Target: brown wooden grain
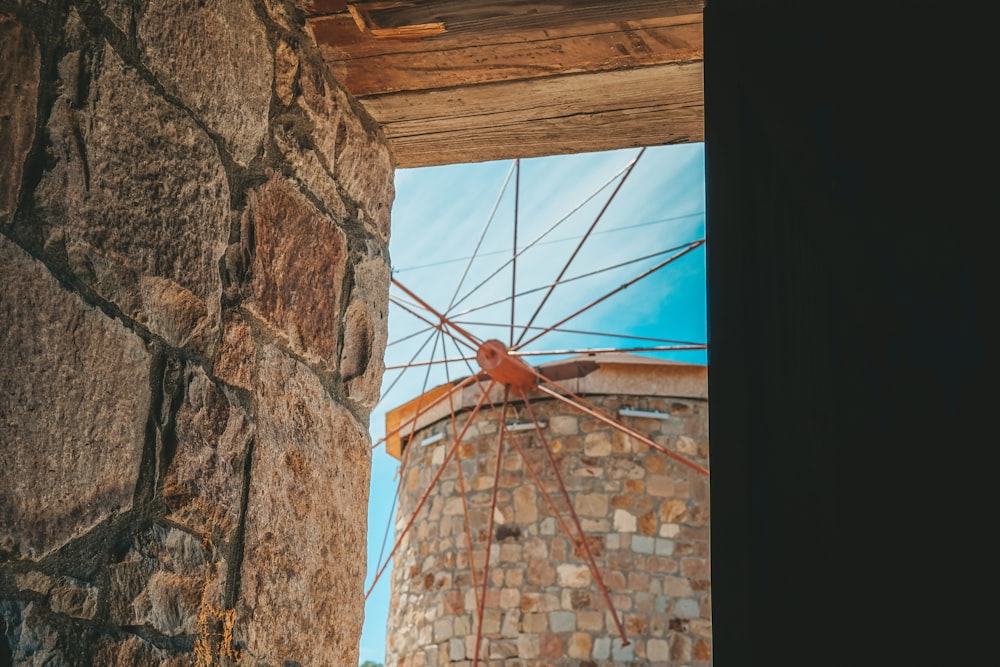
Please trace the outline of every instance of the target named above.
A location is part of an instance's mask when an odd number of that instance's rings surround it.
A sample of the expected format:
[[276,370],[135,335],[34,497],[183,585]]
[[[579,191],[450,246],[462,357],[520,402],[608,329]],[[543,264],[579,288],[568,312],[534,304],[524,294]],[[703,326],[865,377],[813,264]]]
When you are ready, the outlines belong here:
[[386,30],[413,25],[442,23],[448,33],[518,32],[526,29],[555,28],[606,21],[631,20],[686,14],[702,13],[705,0],[550,0],[544,3],[533,0],[495,0],[491,2],[471,2],[467,0],[424,0],[420,2],[386,2],[382,0],[349,0],[352,10],[362,16],[370,27]]
[[493,83],[450,90],[390,94],[365,99],[361,102],[383,128],[399,168],[511,158],[596,151],[639,146],[704,141],[703,65],[698,63],[659,65],[631,70],[555,77],[539,80]]
[[508,80],[536,78],[582,71],[605,71],[668,63],[699,60],[703,58],[701,16],[689,16],[686,23],[675,23],[676,19],[659,19],[546,31],[532,31],[519,35],[517,40],[486,42],[483,37],[424,40],[409,43],[368,38],[350,43],[342,36],[359,34],[353,24],[347,26],[343,19],[317,21],[313,27],[324,54],[334,73],[351,93],[360,97],[376,94],[470,85]]

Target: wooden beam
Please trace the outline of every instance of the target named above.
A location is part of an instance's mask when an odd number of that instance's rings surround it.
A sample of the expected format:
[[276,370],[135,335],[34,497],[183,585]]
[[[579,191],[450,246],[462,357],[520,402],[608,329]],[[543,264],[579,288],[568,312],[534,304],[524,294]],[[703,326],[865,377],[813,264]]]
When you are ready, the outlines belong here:
[[299,0],[296,3],[303,11],[307,17],[329,14],[337,12],[347,12],[348,0]]
[[438,34],[516,32],[532,29],[552,29],[603,22],[644,19],[687,14],[701,14],[705,0],[550,0],[544,3],[533,0],[495,0],[491,2],[471,2],[467,0],[348,0],[349,9],[364,29],[375,37],[403,38],[408,37],[422,38]]
[[531,80],[491,83],[453,89],[371,96],[360,101],[382,126],[400,168],[595,151],[637,146],[704,141],[703,70],[702,62],[650,66],[629,70],[560,76]]
[[384,93],[471,85],[508,80],[537,78],[573,72],[625,69],[657,64],[695,61],[703,59],[701,14],[546,30],[529,30],[500,40],[496,36],[470,35],[417,41],[373,39],[360,33],[351,18],[345,15],[325,17],[311,22],[314,35],[334,73],[350,92],[358,97]]

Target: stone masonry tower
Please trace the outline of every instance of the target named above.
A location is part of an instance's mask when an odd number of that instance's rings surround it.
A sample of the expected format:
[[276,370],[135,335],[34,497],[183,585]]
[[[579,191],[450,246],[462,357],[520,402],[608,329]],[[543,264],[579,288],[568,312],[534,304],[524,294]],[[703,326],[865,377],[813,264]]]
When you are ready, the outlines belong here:
[[[566,533],[574,524],[551,466],[523,404],[511,404],[505,421],[517,446],[505,443],[496,484],[496,503],[489,535],[500,413],[483,409],[476,416],[419,513],[413,512],[438,472],[456,430],[461,431],[482,391],[472,384],[460,398],[453,427],[450,407],[435,407],[388,445],[402,461],[396,529],[400,541],[393,566],[387,665],[395,667],[524,667],[528,666],[591,667],[610,665],[705,666],[712,664],[708,478],[608,425],[553,399],[531,399],[532,410],[550,447],[607,592],[606,598],[587,566],[584,552]],[[707,367],[620,354],[562,362],[559,367],[586,367],[583,376],[559,382],[614,418],[702,466],[708,466]],[[404,424],[419,398],[387,415],[387,422]],[[477,609],[485,572],[487,582],[480,632]],[[630,643],[623,645],[609,600]],[[489,567],[484,568],[487,540],[491,537]],[[539,369],[551,374],[555,363]]]

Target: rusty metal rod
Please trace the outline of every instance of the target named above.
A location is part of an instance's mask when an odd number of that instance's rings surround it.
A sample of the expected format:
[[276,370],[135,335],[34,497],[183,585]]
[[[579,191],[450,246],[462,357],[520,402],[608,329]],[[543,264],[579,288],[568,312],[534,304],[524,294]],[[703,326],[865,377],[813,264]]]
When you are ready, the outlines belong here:
[[[400,300],[390,296],[390,301],[415,317],[427,323],[433,328],[443,333],[447,333],[450,336],[454,336],[446,330],[449,324],[454,328],[467,336],[471,336],[460,327],[452,324],[447,320],[441,320],[437,324],[415,311]],[[474,346],[465,341],[456,338],[457,341],[474,350],[478,349],[478,343]]]
[[595,418],[638,440],[690,468],[706,476],[710,476],[709,470],[690,460],[670,450],[623,423],[603,414],[588,402],[561,386],[549,380],[545,380],[545,384],[553,384],[572,396],[574,401],[541,384],[537,385],[535,389],[566,403]]
[[475,346],[478,347],[481,342],[476,338],[462,328],[455,324],[444,315],[439,312],[411,291],[394,278],[390,278],[391,282],[413,299],[425,309],[436,316],[442,324],[446,324],[461,334]]
[[471,376],[464,379],[456,384],[444,394],[434,399],[426,405],[421,405],[413,416],[403,421],[395,428],[388,432],[371,446],[373,450],[383,443],[390,437],[399,433],[408,426],[415,425],[416,421],[429,409],[444,401],[448,396],[469,385],[478,378]]
[[505,424],[509,393],[509,389],[505,388],[504,397],[499,424],[493,486],[488,524],[487,538],[483,571],[482,592],[479,602],[473,667],[478,667],[479,655],[482,637],[482,628],[489,574],[489,568],[496,509],[503,448],[503,435],[506,431]]
[[558,486],[567,504],[568,510],[580,536],[580,545],[586,556],[585,561],[590,569],[610,611],[621,638],[623,646],[628,646],[630,643],[611,599],[610,595],[597,567],[596,561],[586,539],[586,535],[558,469],[558,464],[536,418],[526,393],[522,393],[521,395],[531,420],[535,425],[537,435],[542,445],[552,469]]
[[629,177],[638,161],[646,150],[644,146],[637,156],[631,163],[623,176],[581,239],[558,275],[556,279],[534,311],[530,319],[517,340],[518,345],[512,342],[511,348],[517,348],[527,333],[527,328],[532,325],[554,290],[556,285],[560,282],[573,261],[612,202]]
[[703,240],[690,246],[684,250],[660,263],[636,277],[580,309],[525,341],[517,343],[511,350],[517,350],[528,345],[535,340],[602,302],[632,285],[704,244]]
[[[489,393],[484,393],[470,415],[460,435],[451,446],[444,459],[421,498],[400,535],[396,539],[394,546],[382,567],[378,571],[365,595],[365,600],[367,600],[373,589],[413,524],[417,516],[437,483],[450,460],[457,450],[458,444],[469,427],[485,401]],[[491,381],[490,391],[495,383]],[[404,483],[401,476],[400,484]]]

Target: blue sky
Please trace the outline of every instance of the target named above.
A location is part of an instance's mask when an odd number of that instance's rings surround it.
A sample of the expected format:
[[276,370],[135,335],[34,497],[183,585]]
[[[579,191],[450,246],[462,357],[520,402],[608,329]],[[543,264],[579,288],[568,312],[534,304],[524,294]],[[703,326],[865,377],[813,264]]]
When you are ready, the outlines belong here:
[[[513,160],[397,170],[390,253],[394,277],[441,312],[454,302],[451,314],[476,336],[510,342],[512,275],[516,264],[516,293],[543,288],[515,299],[515,323],[526,324],[552,283],[571,259],[563,279],[597,272],[557,287],[534,319],[534,326],[551,326],[673,255],[662,251],[705,238],[704,143],[605,152],[521,160],[519,178]],[[703,246],[649,275],[559,327],[575,330],[707,343],[705,254]],[[393,542],[391,528],[380,560],[384,536],[392,513],[398,462],[379,447],[374,451],[369,512],[367,590]],[[464,362],[385,373],[382,400],[372,413],[370,425],[373,442],[383,436],[385,412],[435,386],[470,374]],[[389,306],[389,342],[386,358],[387,365],[458,356],[459,350],[450,342],[444,347],[425,324],[397,307]],[[377,583],[366,604],[360,660],[384,661],[391,572],[391,564]],[[629,347],[644,343],[623,338],[550,332],[524,349],[541,351],[597,347]],[[707,352],[699,351],[641,353],[696,363],[707,363]],[[513,263],[515,198],[519,255]],[[600,217],[586,242],[578,249],[582,235]],[[555,357],[530,357],[533,365]],[[471,310],[496,300],[495,306]],[[596,272],[620,264],[618,269]]]

